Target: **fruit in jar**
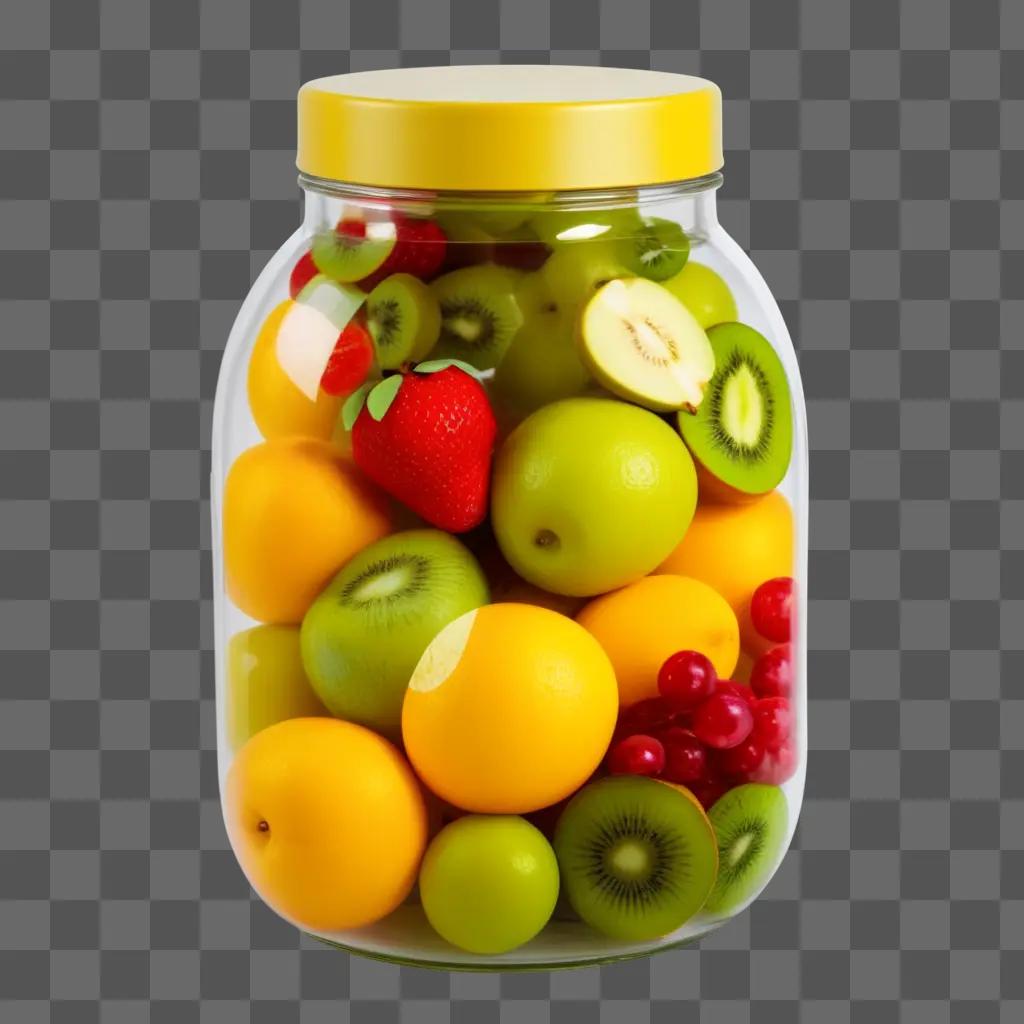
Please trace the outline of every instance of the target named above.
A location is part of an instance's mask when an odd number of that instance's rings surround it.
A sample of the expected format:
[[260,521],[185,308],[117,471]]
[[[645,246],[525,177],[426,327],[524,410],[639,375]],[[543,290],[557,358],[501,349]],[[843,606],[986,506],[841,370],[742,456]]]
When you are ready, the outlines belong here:
[[561,871],[563,887],[574,910],[586,922],[605,935],[626,941],[645,941],[672,933],[701,909],[715,882],[718,856],[711,824],[697,803],[674,786],[635,776],[613,776],[588,784],[569,802],[556,827],[554,847]]
[[791,639],[794,598],[792,577],[787,576],[767,580],[756,589],[751,599],[750,608],[750,616],[753,627],[762,637],[779,644],[786,643]]
[[701,470],[701,497],[730,502],[747,500],[769,492],[781,482],[788,469],[792,451],[792,419],[788,381],[782,364],[771,343],[752,327],[736,322],[716,325],[706,332],[714,353],[714,372],[706,387],[704,400],[694,411],[687,409],[677,414],[680,431]]
[[792,714],[789,702],[786,698],[777,696],[758,699],[752,706],[753,712],[753,734],[767,752],[775,754],[779,752],[792,736]]
[[313,603],[303,620],[301,632],[302,660],[313,687],[331,713],[396,738],[400,735],[401,709],[406,687],[419,659],[435,635],[453,619],[488,602],[488,588],[482,572],[474,557],[457,539],[438,530],[412,530],[392,534],[363,549],[345,564]]
[[559,893],[559,867],[550,844],[539,830],[523,818],[511,815],[466,815],[446,826],[432,841],[424,857],[419,878],[420,898],[428,921],[443,938],[459,948],[473,953],[495,955],[513,949],[532,939],[549,922]]
[[550,208],[536,211],[528,220],[529,225],[539,238],[557,251],[563,247],[579,250],[592,248],[595,243],[628,238],[636,232],[641,222],[640,214],[635,205],[615,208],[582,210],[565,210]]
[[344,327],[336,341],[320,380],[320,389],[333,396],[346,397],[362,385],[369,375],[375,356],[374,348],[369,332],[360,322],[353,320]]
[[700,502],[683,540],[656,571],[660,573],[680,574],[700,579],[718,591],[731,605],[740,623],[744,648],[755,653],[769,645],[754,630],[749,618],[750,600],[756,588],[766,579],[792,574],[794,565],[794,523],[789,501],[776,490],[755,501],[741,505],[723,505]]
[[728,286],[719,274],[707,266],[689,260],[679,273],[662,282],[664,286],[683,302],[704,330],[720,323],[737,321],[738,315],[735,300]]
[[701,407],[709,381],[715,372],[716,362],[708,336],[682,303],[659,284],[642,278],[613,280],[599,289],[584,307],[579,324],[580,349],[585,366],[601,384],[616,395],[656,411],[695,410]]
[[633,276],[623,263],[616,245],[608,242],[599,241],[572,245],[558,249],[550,256],[536,276],[546,301],[557,311],[567,315],[574,321],[584,306],[598,290],[613,280]]
[[659,670],[669,656],[680,650],[698,650],[708,657],[719,676],[727,679],[736,662],[739,646],[738,626],[731,608],[719,594],[698,580],[679,576],[650,576],[616,591],[594,599],[578,614],[577,621],[595,637],[611,659],[618,682],[620,702],[624,707],[656,695]]
[[720,748],[713,752],[714,764],[718,773],[730,779],[734,779],[748,777],[762,765],[766,751],[763,743],[756,733],[752,732],[744,741],[730,748]]
[[689,786],[708,778],[708,762],[706,748],[691,730],[674,725],[666,728],[659,733],[659,738],[665,751],[665,764],[662,774],[664,780]]
[[692,731],[703,744],[716,749],[729,749],[737,746],[749,737],[753,728],[753,714],[749,702],[733,693],[718,691],[701,703],[693,712]]
[[653,217],[642,222],[638,231],[622,240],[618,247],[625,265],[631,273],[655,281],[664,281],[677,275],[686,264],[690,251],[689,238],[679,224],[663,218]]
[[337,569],[363,548],[391,531],[390,513],[385,499],[327,442],[309,439],[289,438],[263,442],[241,453],[227,472],[223,500],[224,561],[227,595],[242,612],[262,623],[298,624],[314,599]]
[[256,891],[269,906],[300,927],[318,931],[332,931],[359,927],[381,918],[397,907],[411,891],[427,839],[427,812],[419,784],[405,759],[391,743],[361,726],[331,718],[301,718],[277,723],[254,736],[240,751],[227,772],[224,806],[227,831],[240,865]]
[[523,421],[504,442],[496,456],[491,510],[494,533],[504,556],[517,574],[548,591],[575,596],[588,596],[626,585],[656,568],[678,544],[688,526],[696,501],[696,478],[688,453],[670,428],[652,412],[610,399],[577,397],[546,405]]
[[608,769],[611,774],[624,774],[656,776],[660,774],[665,766],[665,750],[660,740],[654,737],[641,734],[634,734],[620,740],[611,747],[608,757]]
[[761,698],[776,697],[790,698],[792,692],[793,682],[793,653],[791,645],[786,644],[771,648],[759,657],[755,662],[750,674],[750,688],[756,696]]
[[352,450],[355,463],[371,480],[433,526],[459,534],[480,525],[487,513],[491,466],[497,426],[489,401],[481,384],[467,369],[441,361],[422,364],[413,372],[389,377],[364,396],[356,395],[344,411],[347,422],[351,422]]
[[718,679],[714,666],[707,656],[697,651],[683,650],[669,656],[658,671],[657,682],[658,690],[663,699],[679,712],[691,711],[713,693]]
[[235,752],[252,736],[277,722],[293,718],[325,716],[327,711],[314,692],[304,672],[300,653],[299,630],[292,626],[262,625],[238,632],[229,639],[227,658],[226,722],[229,747]]
[[363,280],[376,270],[382,267],[396,245],[396,225],[389,220],[367,221],[354,219],[343,219],[333,228],[318,233],[313,239],[311,247],[312,260],[319,272],[336,281],[353,283]]
[[413,673],[402,708],[402,733],[406,751],[419,776],[431,790],[458,807],[482,813],[523,813],[553,804],[580,786],[601,762],[611,737],[618,707],[615,677],[610,661],[593,638],[574,621],[544,608],[517,604],[492,604],[468,613],[446,626],[431,642]]
[[289,276],[289,295],[294,300],[309,281],[320,272],[313,260],[311,251],[306,251],[295,264]]
[[732,913],[756,895],[768,881],[776,866],[786,837],[788,817],[786,799],[782,791],[773,786],[751,783],[730,789],[710,808],[709,817],[717,838],[719,853],[719,870],[714,889],[705,906],[708,912],[720,915]]
[[410,274],[398,273],[387,277],[371,291],[367,300],[367,322],[376,350],[381,369],[397,369],[408,361],[417,362],[424,359],[436,342],[440,332],[440,307],[431,289],[419,279]]
[[[384,262],[367,276],[359,281],[360,287],[367,291],[372,290],[388,276],[400,273],[409,274],[423,280],[430,280],[438,273],[445,260],[447,248],[447,239],[444,231],[436,221],[426,218],[393,213],[392,218],[395,243]],[[367,235],[371,229],[367,226]]]
[[480,370],[492,368],[500,362],[513,338],[523,323],[523,315],[516,297],[516,290],[520,277],[519,272],[490,264],[481,264],[452,271],[436,279],[430,286],[440,305],[441,322],[440,337],[432,353],[436,359],[455,358],[465,361]]

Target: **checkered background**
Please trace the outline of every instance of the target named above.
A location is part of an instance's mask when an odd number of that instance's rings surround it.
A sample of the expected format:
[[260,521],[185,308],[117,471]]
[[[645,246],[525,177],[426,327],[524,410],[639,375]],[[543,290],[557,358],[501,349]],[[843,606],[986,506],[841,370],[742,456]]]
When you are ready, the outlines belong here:
[[[391,1024],[395,1022],[814,1024],[1007,1024],[1024,1020],[1024,363],[1024,4],[1019,0],[310,0],[2,0],[0,21],[0,657],[0,1019],[5,1024]],[[302,80],[331,72],[407,64],[554,61],[698,71],[723,87],[727,154],[721,218],[764,270],[800,343],[812,433],[810,784],[796,845],[756,906],[697,947],[623,965],[555,974],[447,975],[354,959],[302,939],[253,899],[226,845],[216,793],[207,480],[212,395],[224,337],[252,278],[300,215],[293,163],[295,91]]]

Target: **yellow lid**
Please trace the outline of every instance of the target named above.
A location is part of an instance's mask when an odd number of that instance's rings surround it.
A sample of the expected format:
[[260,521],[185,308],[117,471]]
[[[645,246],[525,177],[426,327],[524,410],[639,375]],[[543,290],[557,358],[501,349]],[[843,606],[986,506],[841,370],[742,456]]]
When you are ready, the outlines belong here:
[[722,167],[720,91],[716,85],[698,77],[635,69],[538,65],[450,66],[359,72],[306,82],[298,94],[298,168],[309,176],[357,184],[396,188],[477,191],[534,191],[612,188],[655,184],[701,177]]

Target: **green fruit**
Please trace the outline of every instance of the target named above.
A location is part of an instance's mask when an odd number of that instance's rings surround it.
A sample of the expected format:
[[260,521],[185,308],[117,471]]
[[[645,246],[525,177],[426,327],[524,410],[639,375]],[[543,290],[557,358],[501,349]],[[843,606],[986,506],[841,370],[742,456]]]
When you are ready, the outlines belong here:
[[435,280],[430,287],[440,304],[441,316],[440,338],[433,352],[435,358],[459,358],[480,369],[489,369],[499,363],[513,337],[524,321],[515,293],[521,275],[517,271],[488,264],[482,264],[453,271]]
[[716,324],[738,320],[737,308],[733,295],[722,277],[709,267],[689,261],[678,274],[663,282],[663,286],[683,302],[705,330]]
[[579,243],[558,249],[550,256],[538,273],[545,287],[548,300],[560,311],[574,318],[599,289],[612,280],[635,276],[624,266],[617,247],[607,242]]
[[568,210],[548,209],[536,212],[529,218],[529,225],[540,239],[552,247],[590,242],[597,240],[604,241],[629,237],[639,229],[642,222],[636,206],[629,207],[586,210]]
[[371,291],[366,303],[368,326],[374,341],[381,369],[397,369],[405,362],[422,360],[435,344],[439,336],[441,319],[439,303],[430,288],[416,277],[405,273],[399,273],[388,276]]
[[715,370],[715,359],[707,335],[682,303],[662,286],[642,278],[611,281],[599,290],[587,304],[580,319],[580,347],[583,361],[599,382],[615,394],[657,411],[672,411],[682,408],[695,409],[701,405],[707,383]]
[[674,222],[660,218],[645,220],[637,233],[619,243],[618,247],[624,264],[634,274],[656,281],[664,281],[679,273],[687,262],[690,250],[690,242],[682,227]]
[[442,628],[466,612],[489,602],[487,583],[475,558],[458,540],[438,530],[412,530],[393,534],[365,548],[345,565],[307,611],[301,627],[302,662],[317,694],[333,715],[370,727],[392,738],[399,735],[402,702],[408,682],[423,651]]
[[298,717],[326,716],[327,712],[311,687],[302,665],[298,627],[282,625],[260,625],[232,635],[228,645],[226,714],[228,739],[232,750],[237,750],[256,733],[280,721]]
[[610,776],[585,786],[569,803],[556,825],[554,844],[565,892],[573,908],[585,922],[606,935],[626,941],[646,941],[673,933],[703,907],[714,885],[717,865],[715,838],[710,823],[697,802],[673,786],[638,776]]
[[687,530],[696,505],[697,483],[693,462],[676,432],[652,412],[611,399],[578,396],[547,405],[524,420],[504,442],[495,460],[492,505],[492,527],[505,559],[520,576],[547,591],[572,596],[591,596],[620,587],[650,573],[674,550]]
[[312,261],[320,272],[337,281],[350,282],[362,280],[381,266],[393,250],[396,241],[394,225],[389,222],[371,222],[366,225],[366,236],[348,234],[334,230],[322,231],[314,237],[311,248]]
[[739,786],[725,793],[710,809],[709,817],[717,838],[720,862],[717,881],[705,908],[710,914],[729,914],[759,893],[774,872],[781,854],[787,829],[788,812],[785,795],[775,786],[753,783]]
[[541,832],[520,816],[467,815],[444,827],[427,848],[418,878],[422,905],[429,922],[444,939],[465,951],[492,956],[516,948],[537,935],[552,916],[559,890],[559,871],[553,850]]
[[706,388],[704,399],[696,413],[680,412],[678,418],[681,433],[695,459],[706,473],[709,489],[719,499],[740,500],[772,491],[785,476],[792,453],[792,419],[787,375],[771,343],[753,328],[739,323],[724,323],[708,329],[708,337],[715,356],[715,371]]

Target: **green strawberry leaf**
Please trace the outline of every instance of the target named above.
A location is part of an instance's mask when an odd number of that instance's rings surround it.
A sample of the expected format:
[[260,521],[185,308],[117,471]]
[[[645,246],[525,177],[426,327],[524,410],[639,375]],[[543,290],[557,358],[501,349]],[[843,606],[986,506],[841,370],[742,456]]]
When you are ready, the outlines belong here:
[[477,368],[466,362],[458,359],[451,358],[449,359],[440,359],[427,361],[419,364],[415,368],[415,372],[429,374],[439,372],[452,366],[457,367],[475,378],[479,375]]
[[384,379],[371,390],[366,401],[367,408],[372,418],[377,422],[381,421],[393,402],[397,395],[403,379],[400,374],[395,374]]
[[364,384],[346,399],[342,409],[342,422],[346,431],[351,431],[366,401],[368,394],[374,384]]

